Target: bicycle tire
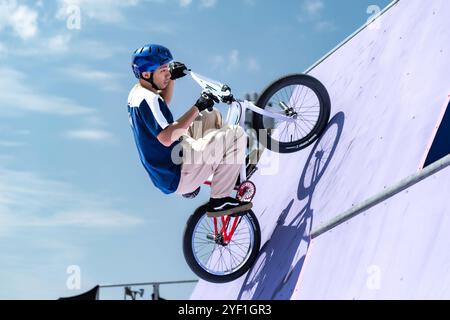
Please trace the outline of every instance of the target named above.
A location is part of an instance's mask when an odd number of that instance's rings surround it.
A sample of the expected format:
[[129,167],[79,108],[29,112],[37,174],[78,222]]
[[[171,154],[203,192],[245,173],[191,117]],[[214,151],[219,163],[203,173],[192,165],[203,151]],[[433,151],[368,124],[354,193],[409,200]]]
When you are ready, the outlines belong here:
[[252,246],[249,250],[250,252],[248,258],[245,263],[241,265],[238,269],[231,273],[223,275],[219,275],[211,273],[200,265],[195,256],[192,243],[194,235],[194,231],[201,218],[206,217],[206,205],[202,205],[191,215],[186,224],[183,239],[183,252],[187,263],[191,270],[200,278],[209,282],[216,283],[223,283],[230,282],[244,275],[253,265],[257,258],[259,252],[261,240],[261,233],[259,224],[255,215],[252,210],[240,215],[248,221],[253,229],[254,237],[254,241]]
[[270,150],[281,153],[292,153],[298,151],[307,147],[316,141],[322,134],[326,128],[330,117],[331,107],[330,97],[324,85],[318,80],[311,76],[304,74],[292,74],[281,78],[273,82],[262,92],[256,103],[259,108],[265,109],[271,98],[281,90],[289,86],[296,85],[300,85],[306,87],[314,92],[320,104],[320,111],[317,122],[311,130],[303,138],[290,142],[281,142],[273,138],[268,132],[268,128],[265,127],[262,114],[253,113],[253,128],[256,130],[258,142]]

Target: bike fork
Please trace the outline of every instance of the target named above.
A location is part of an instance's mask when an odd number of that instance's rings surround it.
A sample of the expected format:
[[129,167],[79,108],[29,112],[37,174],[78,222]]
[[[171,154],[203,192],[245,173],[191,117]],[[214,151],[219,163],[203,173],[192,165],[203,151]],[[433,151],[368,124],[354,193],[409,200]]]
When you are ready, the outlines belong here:
[[231,228],[229,232],[227,231],[228,229],[229,224],[232,218],[229,216],[223,216],[221,217],[220,217],[222,224],[220,232],[219,233],[218,222],[218,218],[214,216],[214,229],[216,238],[221,237],[224,244],[228,244],[231,240],[235,232],[240,221],[240,217],[234,217],[233,220],[234,218]]

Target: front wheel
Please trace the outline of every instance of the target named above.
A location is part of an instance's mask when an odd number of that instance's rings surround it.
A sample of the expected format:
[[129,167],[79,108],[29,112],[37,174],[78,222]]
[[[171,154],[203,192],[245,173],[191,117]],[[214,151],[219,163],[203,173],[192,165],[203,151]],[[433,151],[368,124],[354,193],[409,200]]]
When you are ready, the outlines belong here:
[[331,104],[328,92],[321,82],[311,76],[303,74],[294,74],[282,78],[269,85],[263,92],[256,102],[257,106],[268,111],[290,117],[290,118],[296,121],[289,122],[276,119],[256,113],[253,116],[253,126],[256,131],[258,141],[265,147],[273,151],[283,153],[291,153],[307,147],[317,140],[325,130],[330,117]]
[[206,204],[197,209],[187,222],[183,239],[183,250],[186,261],[193,272],[198,276],[207,281],[215,283],[223,283],[232,281],[240,277],[248,271],[254,263],[258,255],[261,241],[261,233],[259,224],[255,215],[251,210],[236,216],[230,216],[215,218],[211,218],[206,215]]

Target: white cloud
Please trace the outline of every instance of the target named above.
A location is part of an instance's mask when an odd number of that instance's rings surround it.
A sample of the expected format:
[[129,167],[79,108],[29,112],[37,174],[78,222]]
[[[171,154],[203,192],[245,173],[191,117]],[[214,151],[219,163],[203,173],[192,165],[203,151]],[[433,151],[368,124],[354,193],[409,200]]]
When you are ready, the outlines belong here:
[[0,140],[0,147],[4,147],[9,148],[23,146],[24,144],[23,142],[11,141],[4,141]]
[[12,29],[15,34],[24,40],[32,38],[36,36],[38,32],[38,27],[37,22],[38,16],[38,12],[25,5],[18,5],[16,0],[4,0],[0,2],[0,31],[4,28]]
[[38,16],[38,12],[25,5],[18,5],[16,0],[4,0],[0,2],[0,31],[4,28],[12,29],[15,34],[24,40],[27,40],[34,37],[38,32],[38,27],[37,22]]
[[301,23],[306,23],[313,26],[313,30],[320,32],[328,31],[329,32],[334,31],[337,29],[334,23],[330,21],[325,20],[321,17],[323,16],[322,11],[324,10],[325,6],[322,0],[305,0],[302,4],[302,14],[297,16],[297,20]]
[[81,129],[79,130],[75,130],[69,131],[65,134],[68,138],[80,140],[95,141],[107,141],[112,139],[113,135],[109,132],[103,130],[95,129]]
[[229,56],[229,66],[232,67],[232,68],[237,66],[239,62],[239,54],[238,50],[234,50],[236,49],[232,50]]
[[[200,0],[200,7],[205,8],[211,8],[215,7],[218,2],[218,0]],[[181,8],[189,7],[192,3],[194,1],[190,0],[179,0],[179,4]],[[245,2],[250,2],[254,0],[252,0],[245,0]]]
[[67,76],[83,82],[84,83],[88,82],[95,86],[107,91],[113,91],[120,90],[121,86],[119,80],[120,75],[114,73],[95,70],[86,66],[80,65],[76,65],[72,66],[68,66],[60,71]]
[[189,6],[192,2],[192,0],[180,0],[180,5],[181,7],[185,7]]
[[307,14],[312,15],[317,15],[324,7],[324,5],[322,1],[320,0],[307,0],[303,3],[303,7]]
[[210,58],[210,60],[211,66],[213,70],[224,70],[223,67],[225,64],[226,63],[225,58],[223,55],[216,55]]
[[247,66],[249,71],[256,72],[261,70],[261,68],[258,62],[255,58],[250,58]]
[[318,21],[320,22],[316,22],[315,27],[316,30],[320,32],[323,31],[334,31],[336,30],[336,26],[330,21]]
[[29,113],[43,113],[62,116],[83,115],[88,115],[94,113],[93,109],[87,108],[80,105],[70,99],[52,94],[43,94],[36,91],[30,86],[30,82],[24,73],[8,68],[0,68],[0,106],[2,115],[21,115]]
[[[103,60],[114,57],[120,54],[126,53],[130,55],[130,48],[115,46],[110,46],[100,41],[94,40],[85,40],[83,39],[76,44],[72,49],[74,53],[93,60]],[[86,55],[86,52],[90,52],[94,54]]]
[[38,30],[37,23],[37,19],[38,15],[37,12],[25,6],[19,6],[10,18],[11,24],[14,30],[21,38],[25,40],[33,37],[37,34]]
[[153,25],[148,27],[147,31],[153,33],[161,34],[172,35],[176,33],[175,29],[173,25],[172,26],[160,24],[156,24],[158,25]]
[[210,62],[212,70],[216,71],[227,72],[231,72],[241,67],[249,71],[254,72],[260,71],[260,66],[256,59],[257,58],[252,57],[247,59],[243,59],[239,51],[234,49],[227,54],[229,55],[216,55],[210,58]]
[[[56,15],[57,18],[61,20],[65,20],[70,18],[69,22],[74,19],[74,10],[75,8],[80,16],[74,20],[79,21],[80,25],[76,27],[83,29],[83,25],[84,18],[95,20],[105,23],[113,23],[122,25],[126,25],[129,20],[126,18],[125,9],[137,6],[141,4],[147,6],[154,4],[164,4],[168,2],[167,0],[94,0],[57,0],[58,8]],[[175,32],[172,26],[168,25],[154,24],[148,24],[147,32],[152,32],[162,34],[172,34]],[[185,7],[189,6],[193,0],[179,0],[180,6]],[[209,0],[205,2],[214,2],[217,0]]]
[[144,222],[140,218],[130,215],[115,208],[111,200],[80,190],[69,184],[44,178],[31,172],[11,170],[0,167],[0,235],[6,236],[13,235],[15,228],[50,227],[114,228],[118,227],[123,228],[136,226]]
[[[8,48],[0,43],[0,57],[2,56],[8,55],[20,57],[30,57],[54,55],[64,54],[71,49],[74,54],[78,54],[86,56],[86,50],[91,48],[91,44],[94,48],[99,47],[90,41],[81,41],[75,48],[70,48],[71,36],[69,33],[58,34],[45,38],[36,38],[36,39],[31,46],[27,43],[22,44],[16,43],[12,48]],[[89,55],[88,58],[95,58],[95,56]]]
[[[27,47],[27,50],[23,50],[23,47],[17,46],[13,49],[8,50],[8,48],[4,47],[4,53],[22,57],[30,57],[66,54],[70,49],[71,57],[77,56],[76,57],[98,61],[108,59],[123,53],[129,53],[130,49],[125,47],[113,46],[109,46],[102,42],[97,40],[85,39],[74,40],[70,31],[63,33],[57,34],[45,39],[41,39],[31,47]],[[161,33],[170,33],[174,31],[168,27],[159,26],[157,29]],[[0,46],[0,57],[2,53]],[[93,53],[94,54],[85,54],[88,52]]]
[[215,6],[217,4],[218,0],[201,0],[201,6],[207,8],[211,8]]
[[[205,8],[211,8],[215,7],[218,2],[218,0],[200,0],[199,3],[200,3],[200,7]],[[192,3],[194,1],[190,0],[179,0],[179,3],[180,7],[184,8],[189,7]],[[246,2],[250,1],[254,1],[252,0],[245,0]]]
[[52,37],[47,40],[47,44],[46,47],[50,52],[57,53],[63,53],[68,51],[71,38],[72,37],[68,34],[60,34]]
[[100,117],[96,115],[94,115],[84,118],[85,123],[90,126],[106,126],[107,123]]
[[29,220],[19,222],[19,226],[24,227],[58,227],[71,226],[89,228],[114,228],[126,226],[132,226],[140,224],[142,221],[138,218],[127,215],[119,211],[112,209],[91,208],[93,209],[84,208],[86,209],[81,209],[57,213],[52,216],[43,218],[39,217],[35,217]]
[[220,70],[229,72],[233,70],[237,67],[239,66],[239,51],[235,49],[233,49],[227,56],[219,55],[213,56],[210,60],[212,67],[213,70]]
[[[135,6],[141,2],[140,0],[94,0],[96,1],[88,0],[58,0],[59,9],[56,16],[60,19],[64,19],[68,17],[67,10],[70,6],[78,6],[82,15],[92,19],[95,19],[104,22],[112,23],[124,21],[123,8]],[[154,2],[162,2],[160,1],[151,1]]]

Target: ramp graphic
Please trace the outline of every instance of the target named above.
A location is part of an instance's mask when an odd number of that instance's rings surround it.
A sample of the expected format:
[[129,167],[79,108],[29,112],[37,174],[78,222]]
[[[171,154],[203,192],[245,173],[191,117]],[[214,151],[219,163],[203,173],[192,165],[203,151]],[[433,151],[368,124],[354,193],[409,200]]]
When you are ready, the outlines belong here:
[[450,299],[450,210],[447,204],[450,193],[450,156],[442,157],[450,153],[449,133],[446,113],[450,97],[450,21],[450,8],[447,0],[401,0],[392,2],[376,19],[365,25],[307,71],[327,87],[332,101],[332,117],[325,133],[315,144],[297,153],[280,155],[266,150],[260,164],[278,164],[276,174],[264,174],[264,170],[259,170],[252,179],[258,188],[254,203],[254,211],[261,225],[262,237],[261,251],[255,264],[246,275],[233,282],[219,285],[200,281],[192,295],[194,299]]

